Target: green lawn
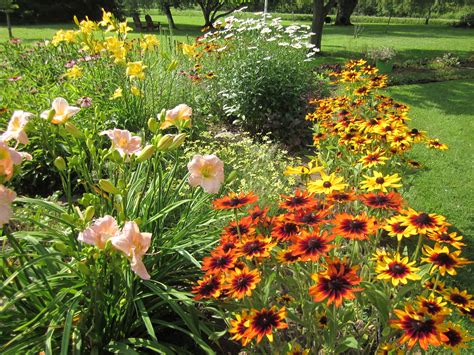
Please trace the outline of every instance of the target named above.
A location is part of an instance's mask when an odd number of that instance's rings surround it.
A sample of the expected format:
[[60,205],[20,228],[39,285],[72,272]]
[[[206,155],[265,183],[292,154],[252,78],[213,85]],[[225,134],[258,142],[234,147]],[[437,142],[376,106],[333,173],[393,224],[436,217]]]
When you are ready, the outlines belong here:
[[[465,58],[470,56],[474,50],[474,43],[471,30],[451,27],[446,25],[433,25],[393,24],[389,26],[384,23],[360,23],[352,27],[342,27],[329,25],[324,28],[323,47],[326,61],[343,61],[347,58],[361,57],[369,47],[386,46],[394,47],[398,51],[400,60],[426,58],[432,58],[450,52]],[[188,36],[189,41],[200,34],[200,26],[204,23],[198,11],[178,11],[174,17],[179,29],[175,32],[176,40],[185,41]],[[26,43],[51,38],[56,31],[61,28],[74,28],[72,20],[70,24],[50,25],[21,26],[14,28],[14,35],[25,40]],[[160,21],[166,27],[166,18],[154,11],[150,11],[154,21]],[[3,26],[0,30],[0,41],[7,39],[7,30]],[[140,36],[135,33],[131,37]],[[290,24],[289,20],[284,23]]]
[[[433,137],[438,138],[449,146],[448,150],[443,152],[419,146],[411,153],[411,157],[423,164],[424,168],[411,176],[413,179],[412,186],[407,196],[408,201],[415,209],[445,215],[458,233],[464,236],[468,245],[464,248],[464,252],[470,260],[474,260],[474,232],[472,204],[474,200],[474,149],[473,141],[474,133],[474,102],[471,97],[474,90],[474,81],[465,80],[417,85],[408,85],[389,88],[389,93],[396,99],[411,106],[410,116],[412,119],[411,126],[426,131]],[[473,265],[467,265],[460,274],[459,280],[463,287],[474,290],[471,283],[474,269]]]

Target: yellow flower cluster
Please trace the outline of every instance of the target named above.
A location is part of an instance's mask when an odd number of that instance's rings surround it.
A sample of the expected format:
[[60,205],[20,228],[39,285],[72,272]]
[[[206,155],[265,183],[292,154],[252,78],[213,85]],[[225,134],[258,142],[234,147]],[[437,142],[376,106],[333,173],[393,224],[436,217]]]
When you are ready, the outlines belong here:
[[[102,9],[103,13],[102,20],[98,22],[91,21],[87,17],[80,21],[75,16],[74,20],[79,30],[59,30],[54,36],[51,42],[54,46],[75,44],[80,46],[81,50],[92,55],[100,55],[112,59],[115,64],[120,64],[125,66],[125,73],[130,80],[144,80],[147,66],[143,64],[143,60],[136,60],[137,51],[135,51],[134,43],[127,39],[127,35],[132,29],[128,27],[127,22],[119,22],[113,15],[113,14]],[[138,41],[138,53],[142,59],[149,52],[153,51],[160,46],[160,42],[155,35],[147,34]],[[77,64],[68,69],[64,76],[68,78],[77,79],[83,75],[83,69]],[[136,96],[141,96],[141,90],[135,84],[130,87],[131,93]],[[121,92],[117,91],[111,99],[115,99],[121,97]]]

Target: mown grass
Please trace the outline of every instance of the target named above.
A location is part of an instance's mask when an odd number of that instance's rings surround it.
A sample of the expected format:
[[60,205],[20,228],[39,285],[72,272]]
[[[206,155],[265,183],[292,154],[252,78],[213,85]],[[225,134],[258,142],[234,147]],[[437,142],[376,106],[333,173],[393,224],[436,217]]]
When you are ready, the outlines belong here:
[[[449,52],[464,58],[471,56],[474,49],[474,41],[472,41],[472,34],[469,29],[455,28],[445,25],[438,25],[434,24],[428,25],[407,24],[392,22],[388,27],[386,20],[381,19],[382,23],[358,23],[357,26],[344,27],[329,25],[325,27],[323,39],[323,47],[324,55],[321,61],[341,62],[349,58],[361,57],[370,47],[385,46],[391,46],[398,51],[398,60],[426,58],[433,58]],[[198,11],[188,11],[176,12],[174,17],[178,28],[173,34],[177,41],[190,41],[201,33],[200,29],[204,21]],[[70,24],[20,26],[14,26],[14,35],[28,43],[51,38],[57,30],[62,28],[66,29],[75,27],[71,20]],[[165,35],[169,33],[166,17],[155,11],[149,11],[155,21],[161,21]],[[7,40],[7,31],[3,26],[0,30],[0,41]],[[140,33],[133,33],[131,37],[138,37]],[[300,22],[309,24],[308,20]],[[288,25],[291,21],[285,21]]]
[[[429,150],[422,146],[417,146],[410,155],[413,159],[423,164],[423,168],[419,170],[410,177],[412,186],[406,197],[408,201],[415,209],[444,215],[458,232],[465,237],[467,246],[463,249],[466,257],[474,261],[474,233],[472,201],[474,201],[474,168],[472,162],[474,157],[473,153],[474,121],[474,102],[471,97],[474,90],[474,82],[467,80],[454,81],[416,85],[406,85],[389,88],[389,93],[397,100],[410,105],[411,126],[428,132],[430,136],[438,138],[449,146],[448,150],[444,152]],[[462,287],[473,290],[472,284],[472,273],[474,269],[473,265],[468,265],[461,271],[458,279]]]

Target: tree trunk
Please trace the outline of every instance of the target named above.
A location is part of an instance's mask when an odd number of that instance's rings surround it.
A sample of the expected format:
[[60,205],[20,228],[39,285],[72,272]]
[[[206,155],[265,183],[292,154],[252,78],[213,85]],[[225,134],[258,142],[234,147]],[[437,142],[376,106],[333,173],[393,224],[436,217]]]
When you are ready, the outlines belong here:
[[338,3],[338,7],[336,19],[335,21],[335,25],[339,25],[346,26],[352,25],[350,18],[358,2],[358,0],[339,0]]
[[322,33],[325,20],[326,17],[336,2],[336,0],[329,0],[325,5],[323,0],[313,0],[313,13],[312,24],[311,29],[314,34],[311,38],[311,43],[315,45],[319,49],[321,50]]
[[177,29],[176,25],[173,18],[170,7],[172,6],[168,3],[167,3],[163,5],[163,9],[167,18],[169,26],[173,29]]
[[8,30],[9,38],[11,39],[13,38],[12,29],[10,18],[10,15],[8,11],[6,13],[6,21]]
[[207,4],[205,4],[202,2],[198,2],[199,6],[200,6],[204,17],[205,23],[203,27],[205,28],[208,27],[212,28],[211,14],[211,10]]
[[313,10],[312,25],[311,29],[312,33],[314,33],[311,37],[311,43],[315,45],[319,49],[321,50],[321,46],[322,34],[324,23],[325,17],[326,15],[324,11],[324,0],[313,0]]
[[432,8],[430,7],[427,15],[425,19],[425,25],[428,25],[429,23],[429,21],[431,17]]

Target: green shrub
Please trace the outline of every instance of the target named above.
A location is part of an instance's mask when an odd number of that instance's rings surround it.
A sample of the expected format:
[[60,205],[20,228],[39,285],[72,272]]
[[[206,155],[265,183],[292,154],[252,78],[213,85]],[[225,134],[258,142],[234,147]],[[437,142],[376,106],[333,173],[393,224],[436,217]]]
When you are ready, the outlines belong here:
[[312,59],[317,50],[308,44],[309,26],[292,25],[284,28],[278,19],[272,20],[254,19],[238,20],[232,17],[221,30],[208,34],[194,46],[218,46],[208,55],[202,56],[201,62],[206,71],[214,72],[215,76],[204,88],[211,91],[214,102],[210,112],[219,119],[223,116],[227,123],[234,124],[253,134],[262,133],[269,133],[280,142],[289,147],[301,147],[310,142],[310,137],[304,117],[308,100],[317,90],[322,91],[325,85],[321,78],[316,81],[311,73],[313,68]]

